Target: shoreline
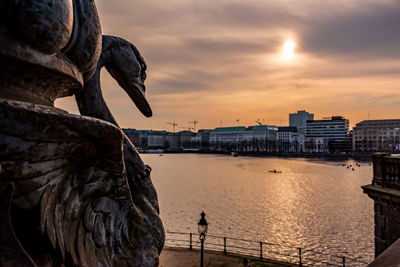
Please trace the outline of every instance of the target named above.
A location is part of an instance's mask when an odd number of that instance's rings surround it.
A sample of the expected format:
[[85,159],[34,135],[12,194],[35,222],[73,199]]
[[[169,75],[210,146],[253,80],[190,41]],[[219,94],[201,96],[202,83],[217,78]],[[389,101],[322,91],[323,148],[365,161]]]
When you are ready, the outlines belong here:
[[[239,155],[237,156],[258,157],[264,157],[287,158],[315,158],[331,160],[339,160],[337,161],[352,159],[359,161],[368,162],[372,162],[372,153],[356,153],[346,154],[322,153],[292,153],[270,152],[239,152],[233,151]],[[140,154],[191,154],[201,154],[224,155],[231,155],[231,152],[219,151],[195,151],[191,150],[183,151],[159,151],[155,152],[151,151],[139,150]]]

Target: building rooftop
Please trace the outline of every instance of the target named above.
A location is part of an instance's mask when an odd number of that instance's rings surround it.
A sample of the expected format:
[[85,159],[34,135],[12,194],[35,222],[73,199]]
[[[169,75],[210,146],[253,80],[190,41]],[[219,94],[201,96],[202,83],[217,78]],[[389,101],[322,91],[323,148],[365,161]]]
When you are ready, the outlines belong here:
[[379,124],[400,124],[400,119],[385,119],[381,120],[365,120],[360,122],[356,124],[356,126],[360,125],[364,125]]
[[234,127],[218,127],[211,131],[214,132],[224,132],[241,131],[246,131],[246,127],[244,126],[238,126]]
[[340,121],[348,121],[348,119],[347,119],[342,116],[332,116],[332,117],[324,119],[318,120],[307,120],[307,123],[312,123],[323,122]]
[[122,129],[124,133],[128,133],[137,132],[137,130],[136,129],[126,128],[127,129]]
[[205,133],[213,131],[212,129],[202,129],[198,130],[198,133]]
[[297,133],[298,132],[297,127],[293,126],[289,126],[285,127],[278,127],[278,132],[293,132]]
[[252,130],[258,131],[263,130],[270,130],[272,128],[276,129],[277,128],[276,126],[268,125],[256,125],[254,126],[249,126],[247,130],[251,131]]
[[295,113],[288,113],[291,115],[304,115],[302,114],[311,115],[315,115],[312,113],[310,113],[305,110],[299,110]]
[[161,130],[163,131],[151,130],[139,130],[135,131],[138,132],[140,134],[167,134],[167,131]]
[[177,133],[182,134],[186,134],[191,135],[195,134],[195,133],[188,130],[184,130]]

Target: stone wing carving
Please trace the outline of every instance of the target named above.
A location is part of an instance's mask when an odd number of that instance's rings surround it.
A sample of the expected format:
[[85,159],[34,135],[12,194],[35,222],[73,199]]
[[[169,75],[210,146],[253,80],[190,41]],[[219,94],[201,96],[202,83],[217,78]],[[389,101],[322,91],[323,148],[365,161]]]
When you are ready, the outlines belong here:
[[[0,102],[0,159],[1,165],[0,180],[2,189],[12,185],[12,204],[9,215],[11,228],[22,249],[40,266],[53,265],[108,266],[155,266],[164,241],[164,233],[158,213],[157,201],[154,189],[149,178],[150,169],[145,167],[139,173],[140,165],[136,164],[136,168],[128,178],[122,150],[123,139],[126,145],[128,141],[119,128],[109,123],[96,119],[67,114],[50,107],[8,100]],[[7,262],[6,255],[2,254],[2,262]],[[132,143],[127,145],[134,149]]]

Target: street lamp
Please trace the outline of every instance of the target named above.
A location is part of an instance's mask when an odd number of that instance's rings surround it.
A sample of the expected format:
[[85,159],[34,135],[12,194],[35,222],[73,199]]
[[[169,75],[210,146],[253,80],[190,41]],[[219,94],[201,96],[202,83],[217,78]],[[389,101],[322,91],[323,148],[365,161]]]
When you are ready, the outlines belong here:
[[198,223],[198,231],[200,235],[199,237],[201,242],[201,262],[200,267],[201,267],[205,266],[203,265],[204,261],[203,262],[204,246],[204,240],[205,240],[208,228],[208,224],[205,218],[205,215],[204,210],[201,214],[201,218],[199,222]]

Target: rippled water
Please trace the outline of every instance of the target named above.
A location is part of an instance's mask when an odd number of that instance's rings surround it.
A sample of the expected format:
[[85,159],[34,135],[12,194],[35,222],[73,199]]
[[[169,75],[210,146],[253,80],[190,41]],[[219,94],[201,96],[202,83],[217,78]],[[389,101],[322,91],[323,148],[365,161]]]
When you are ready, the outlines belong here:
[[[155,154],[143,154],[144,161],[153,167],[152,178],[158,193],[162,220],[167,231],[197,232],[197,225],[202,209],[207,213],[206,218],[209,223],[209,234],[263,241],[281,244],[283,248],[301,247],[305,250],[310,249],[336,255],[343,255],[368,262],[372,260],[374,252],[374,238],[373,201],[364,194],[360,186],[370,183],[372,178],[372,167],[367,163],[363,163],[353,171],[342,166],[343,163],[355,165],[355,161],[327,161],[311,159],[289,159],[275,158],[235,157],[220,155],[184,154],[166,154],[162,157]],[[281,170],[280,174],[270,173],[272,169]]]

